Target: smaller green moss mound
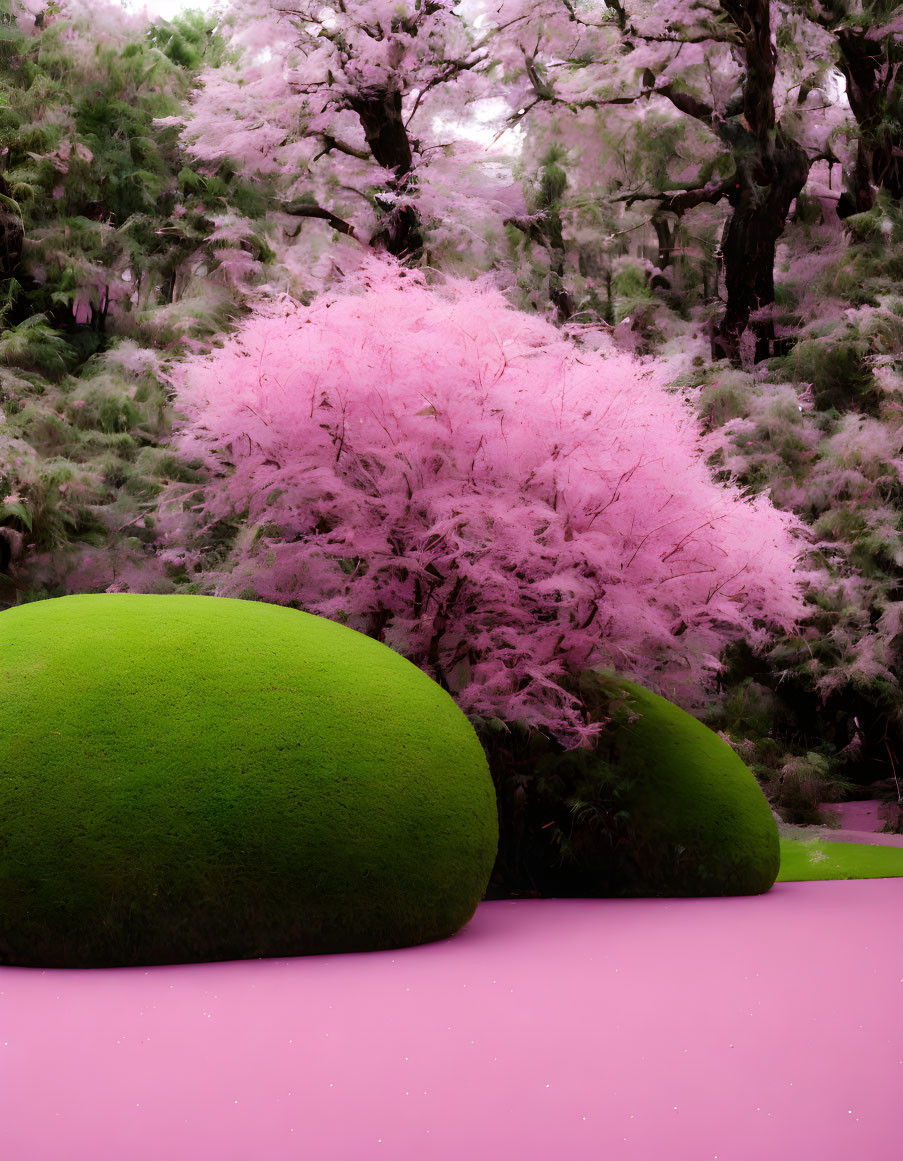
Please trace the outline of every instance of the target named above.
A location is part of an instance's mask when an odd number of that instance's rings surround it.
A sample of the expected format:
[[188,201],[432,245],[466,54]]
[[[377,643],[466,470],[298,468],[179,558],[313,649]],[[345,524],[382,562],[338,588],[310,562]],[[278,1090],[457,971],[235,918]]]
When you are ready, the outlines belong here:
[[903,848],[890,846],[819,841],[803,842],[781,839],[781,864],[777,882],[903,877]]
[[774,884],[780,864],[779,834],[769,806],[751,771],[725,742],[695,718],[653,692],[610,674],[588,673],[581,676],[579,691],[595,720],[611,722],[594,749],[560,752],[534,738],[500,775],[499,744],[488,749],[500,798],[500,848],[491,890],[494,897],[523,894],[566,897],[743,895],[765,893]]
[[780,847],[776,822],[755,777],[733,749],[701,722],[667,700],[631,682],[621,681],[622,707],[637,719],[620,722],[605,743],[607,760],[627,782],[625,831],[633,843],[646,849],[645,868],[649,884],[682,895],[747,895],[767,892],[776,880],[780,864]]
[[0,963],[28,966],[107,967],[388,949],[449,937],[472,917],[488,881],[496,852],[497,820],[494,790],[478,738],[449,695],[419,669],[383,645],[341,625],[281,606],[202,596],[99,594],[47,600],[6,610],[0,621]]

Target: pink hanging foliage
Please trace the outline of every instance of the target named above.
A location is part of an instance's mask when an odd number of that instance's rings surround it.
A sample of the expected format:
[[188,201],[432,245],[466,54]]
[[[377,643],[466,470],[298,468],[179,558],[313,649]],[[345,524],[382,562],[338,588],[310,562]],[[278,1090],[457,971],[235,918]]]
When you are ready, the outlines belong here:
[[466,714],[541,727],[570,747],[587,742],[599,731],[561,681],[588,667],[611,666],[691,705],[718,665],[717,652],[740,636],[764,645],[769,626],[789,629],[802,613],[799,522],[762,497],[746,501],[736,488],[715,484],[703,460],[698,425],[679,397],[664,391],[658,368],[610,350],[581,350],[544,321],[515,311],[488,281],[447,280],[441,288],[429,287],[421,275],[373,258],[337,290],[305,307],[289,298],[259,309],[219,350],[186,360],[174,375],[175,408],[185,416],[173,439],[181,453],[200,457],[215,474],[197,513],[202,522],[238,516],[247,521],[227,571],[210,574],[217,595],[246,595],[303,608],[377,637],[445,684]]

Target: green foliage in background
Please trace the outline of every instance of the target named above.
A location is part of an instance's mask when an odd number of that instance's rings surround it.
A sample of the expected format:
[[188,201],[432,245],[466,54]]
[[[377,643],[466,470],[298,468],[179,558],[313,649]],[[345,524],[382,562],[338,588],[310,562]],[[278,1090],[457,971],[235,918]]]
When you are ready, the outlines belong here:
[[[886,272],[903,259],[903,212],[883,194],[872,212],[847,219],[843,228],[796,226],[788,230],[788,254],[782,284],[796,305],[795,344],[789,354],[755,370],[707,368],[697,391],[699,414],[707,426],[712,465],[754,492],[768,491],[777,505],[797,512],[813,529],[812,563],[822,579],[809,591],[810,619],[800,636],[778,641],[763,660],[741,649],[728,652],[721,705],[713,704],[707,720],[732,738],[789,822],[818,823],[820,802],[838,801],[855,788],[879,782],[874,793],[898,799],[903,748],[903,619],[903,441],[899,432],[903,405],[903,297]],[[752,691],[769,690],[770,709],[751,726],[743,711]]]
[[6,147],[4,173],[24,225],[25,244],[19,269],[0,288],[0,495],[15,498],[0,509],[0,523],[22,539],[28,577],[0,573],[0,607],[44,596],[123,585],[140,572],[156,578],[160,592],[174,588],[152,546],[164,534],[154,516],[159,494],[170,485],[196,486],[201,477],[191,464],[179,461],[162,447],[172,428],[165,368],[173,357],[228,330],[244,308],[232,250],[213,238],[217,221],[227,220],[247,253],[243,272],[256,279],[273,254],[265,242],[263,195],[226,174],[206,177],[185,163],[174,129],[155,123],[178,112],[199,69],[222,58],[224,43],[207,16],[190,12],[133,32],[120,28],[101,32],[56,16],[36,35],[0,44],[0,130]]

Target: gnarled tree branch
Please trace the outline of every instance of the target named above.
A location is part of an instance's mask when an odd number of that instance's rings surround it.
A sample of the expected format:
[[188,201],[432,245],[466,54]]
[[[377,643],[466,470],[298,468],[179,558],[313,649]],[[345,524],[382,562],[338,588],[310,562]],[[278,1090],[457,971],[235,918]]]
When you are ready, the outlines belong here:
[[317,134],[324,143],[324,147],[319,156],[329,153],[334,150],[365,161],[371,161],[372,157],[370,153],[363,149],[359,149],[339,140],[328,133],[324,132]]
[[339,217],[331,211],[322,207],[313,204],[296,202],[285,204],[281,207],[283,211],[292,215],[304,218],[313,218],[325,220],[337,231],[350,237],[357,241],[360,241],[350,223]]
[[684,190],[648,193],[636,192],[616,197],[610,200],[623,202],[628,206],[638,201],[658,201],[662,209],[680,214],[697,205],[704,203],[715,204],[737,188],[738,179],[736,173],[727,178],[710,182],[703,186]]

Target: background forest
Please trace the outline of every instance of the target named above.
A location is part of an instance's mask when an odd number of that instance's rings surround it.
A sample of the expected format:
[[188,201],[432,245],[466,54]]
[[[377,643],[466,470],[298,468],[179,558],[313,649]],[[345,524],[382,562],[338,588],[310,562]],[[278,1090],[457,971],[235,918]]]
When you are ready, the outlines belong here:
[[156,20],[101,2],[0,1],[0,608],[75,592],[201,593],[275,601],[333,618],[387,642],[448,689],[481,732],[500,794],[518,812],[556,819],[545,839],[563,852],[618,802],[579,782],[580,758],[604,726],[600,675],[611,666],[692,710],[740,751],[787,822],[818,822],[818,804],[857,794],[887,798],[889,824],[902,830],[903,760],[903,7],[879,0],[845,2],[514,0],[298,0],[290,9],[262,0]]

